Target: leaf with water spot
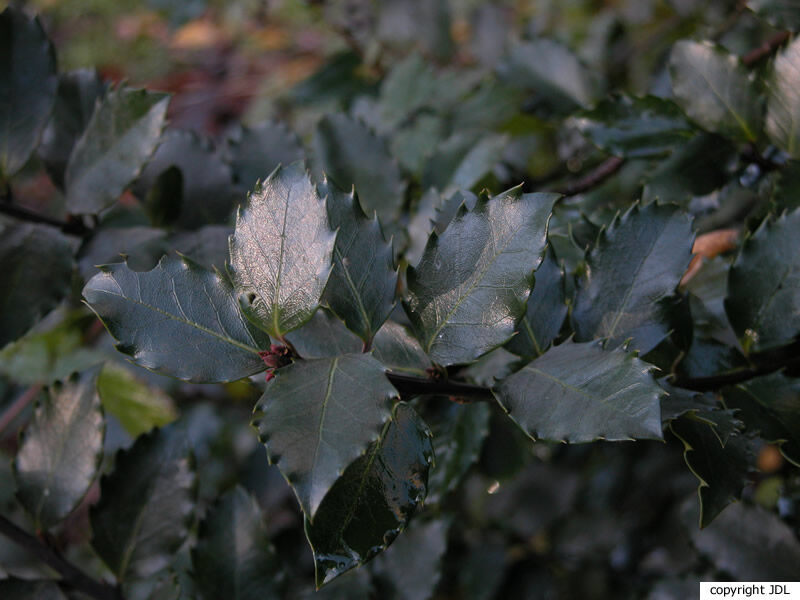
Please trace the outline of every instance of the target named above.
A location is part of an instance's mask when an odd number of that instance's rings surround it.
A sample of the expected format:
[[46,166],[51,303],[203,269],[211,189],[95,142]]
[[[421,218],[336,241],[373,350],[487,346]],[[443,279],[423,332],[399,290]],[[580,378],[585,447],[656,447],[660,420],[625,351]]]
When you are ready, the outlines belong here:
[[546,243],[547,223],[558,194],[522,194],[517,187],[487,200],[480,200],[472,211],[462,210],[441,235],[432,233],[420,263],[408,270],[408,299],[405,303],[406,310],[424,349],[436,363],[447,365],[470,362],[508,340],[513,333],[517,320],[523,315],[532,284],[532,274],[541,262]]
[[248,318],[275,338],[281,338],[288,332],[301,326],[309,320],[317,309],[331,270],[335,233],[330,229],[325,204],[301,162],[286,167],[279,167],[249,194],[247,204],[240,209],[236,221],[236,228],[230,242],[231,268],[234,282],[239,293],[239,302]]
[[325,495],[351,463],[364,454],[369,446],[378,439],[391,414],[392,403],[399,399],[399,394],[385,376],[385,368],[368,354],[348,354],[342,356],[299,361],[277,370],[256,406],[256,417],[253,423],[266,447],[270,462],[276,464],[292,487],[308,519],[316,522],[316,514]]

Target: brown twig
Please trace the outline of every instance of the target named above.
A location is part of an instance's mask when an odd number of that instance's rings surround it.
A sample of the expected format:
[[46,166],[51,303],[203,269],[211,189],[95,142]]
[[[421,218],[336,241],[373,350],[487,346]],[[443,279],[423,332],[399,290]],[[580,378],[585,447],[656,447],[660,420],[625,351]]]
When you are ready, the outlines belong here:
[[32,554],[38,559],[53,569],[61,575],[63,584],[83,593],[97,600],[124,600],[119,588],[103,582],[97,581],[60,556],[57,552],[32,535],[22,529],[5,517],[0,514],[0,533],[18,545]]
[[573,196],[587,191],[602,183],[618,171],[627,160],[620,157],[610,157],[585,175],[567,184],[556,191],[566,196]]
[[84,236],[91,232],[80,219],[61,220],[39,213],[18,205],[5,202],[0,204],[0,213],[8,215],[27,222],[42,224],[58,228],[64,233],[79,236]]
[[783,31],[775,34],[761,45],[744,55],[741,59],[742,63],[747,66],[751,66],[770,55],[782,45],[789,40],[791,34],[787,31]]

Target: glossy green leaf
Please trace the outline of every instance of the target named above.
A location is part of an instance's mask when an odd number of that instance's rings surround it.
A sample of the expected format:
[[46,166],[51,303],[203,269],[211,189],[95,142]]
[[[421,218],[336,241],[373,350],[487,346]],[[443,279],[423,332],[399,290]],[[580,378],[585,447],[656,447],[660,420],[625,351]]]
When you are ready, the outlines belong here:
[[587,266],[584,276],[578,279],[574,308],[572,312],[572,324],[578,341],[587,341],[594,338],[609,338],[614,346],[632,337],[631,347],[645,354],[659,344],[673,328],[668,309],[668,303],[690,261],[694,236],[689,217],[673,206],[652,204],[645,206],[635,205],[621,217],[617,217],[601,235],[596,245],[587,255]]
[[688,121],[683,111],[671,101],[652,96],[638,97],[620,95],[602,100],[594,109],[578,112],[575,122],[579,130],[600,148],[614,155],[630,158],[652,157],[664,155],[694,136],[697,130]]
[[747,7],[756,12],[758,15],[777,27],[791,30],[796,32],[800,30],[800,7],[795,0],[748,0]]
[[325,205],[301,163],[277,169],[248,196],[248,203],[238,211],[235,232],[230,241],[231,267],[241,306],[249,318],[275,338],[280,338],[286,333],[301,326],[309,320],[317,309],[331,270],[335,233],[330,230]]
[[238,186],[246,190],[252,189],[259,180],[263,180],[281,164],[288,165],[303,158],[304,154],[299,139],[281,122],[263,122],[250,127],[244,126],[234,129],[226,139],[225,153],[233,171],[234,178]]
[[398,166],[389,154],[384,140],[373,133],[366,125],[343,114],[327,115],[320,121],[314,136],[313,145],[319,168],[323,171],[343,189],[348,189],[354,184],[364,212],[371,217],[375,212],[382,224],[387,225],[395,219],[403,204],[405,188]]
[[[767,104],[766,131],[771,141],[795,159],[800,158],[800,83],[800,40],[794,40],[786,49],[778,54],[773,64],[772,71],[767,80]],[[798,8],[798,15],[800,20],[800,8]]]
[[726,389],[724,393],[725,402],[728,407],[738,409],[737,416],[745,422],[748,431],[758,432],[761,437],[770,442],[779,444],[782,454],[793,464],[800,466],[800,380],[787,377],[780,372],[750,380],[735,387]]
[[669,64],[673,90],[676,100],[690,118],[707,130],[725,136],[744,141],[756,141],[761,131],[763,119],[762,107],[754,81],[737,57],[710,43],[681,40],[673,46]]
[[755,453],[752,441],[736,429],[738,425],[732,411],[715,410],[692,413],[670,423],[670,430],[684,443],[684,458],[691,471],[699,481],[698,493],[700,502],[700,527],[705,527],[713,521],[728,504],[740,498],[742,490],[748,481],[748,472],[753,469],[755,461]]
[[85,242],[81,248],[79,255],[78,265],[81,276],[86,282],[98,272],[98,265],[103,265],[118,262],[124,259],[130,268],[136,271],[144,271],[154,268],[163,254],[167,251],[168,245],[166,232],[160,229],[148,227],[135,226],[120,228],[101,228]]
[[462,211],[441,235],[432,234],[419,265],[409,269],[407,274],[409,294],[405,307],[424,349],[434,361],[444,365],[470,362],[506,341],[513,333],[516,321],[523,315],[531,286],[531,275],[541,262],[546,242],[547,225],[553,205],[558,196],[554,194],[522,194],[517,187],[489,200],[481,200],[472,211]]
[[41,143],[36,151],[44,162],[50,175],[59,186],[64,186],[64,176],[70,156],[75,144],[87,127],[95,108],[97,102],[105,94],[107,87],[95,70],[80,69],[59,74],[57,94],[52,116],[43,133]]
[[[232,169],[223,159],[222,153],[216,148],[211,139],[200,135],[193,131],[170,128],[164,131],[157,149],[132,186],[134,193],[141,198],[146,198],[149,192],[158,189],[157,182],[164,186],[164,176],[174,167],[180,174],[180,194],[164,197],[159,204],[150,207],[151,216],[155,210],[165,212],[164,202],[171,201],[176,205],[168,207],[167,218],[161,218],[162,224],[173,224],[179,227],[194,229],[207,224],[228,222],[238,197],[234,186]],[[262,180],[270,173],[262,174]]]
[[6,179],[21,169],[35,149],[46,125],[55,101],[58,81],[56,73],[56,59],[54,50],[44,31],[38,18],[30,19],[20,10],[14,7],[7,7],[0,15],[0,97],[0,180]]
[[397,600],[427,600],[433,596],[442,575],[442,562],[446,552],[449,523],[443,519],[439,519],[425,523],[414,521],[392,545],[375,559],[371,567],[382,593]]
[[800,208],[773,221],[765,220],[754,234],[746,239],[729,273],[728,290],[725,306],[729,320],[746,351],[761,351],[777,347],[790,342],[800,331],[800,237],[798,233],[800,226]]
[[129,184],[135,179],[158,145],[165,122],[169,98],[168,94],[118,87],[109,91],[94,112],[83,134],[75,144],[66,169],[65,177],[67,211],[78,214],[96,214],[114,203]]
[[113,472],[102,477],[100,485],[101,500],[90,511],[93,548],[118,579],[147,578],[171,563],[177,550],[185,542],[194,514],[194,499],[196,482],[186,431],[172,425],[139,437],[130,449],[117,453]]
[[53,309],[60,300],[68,293],[73,270],[73,258],[75,241],[54,228],[36,224],[0,222],[0,271],[3,275],[4,284],[0,288],[0,348],[20,337],[46,313]]
[[376,333],[393,309],[397,283],[397,271],[394,267],[391,243],[384,240],[380,225],[375,217],[369,219],[365,217],[353,192],[346,194],[327,181],[319,188],[319,193],[327,198],[328,221],[331,229],[338,230],[333,257],[333,269],[322,299],[365,344],[369,344]]
[[418,341],[405,326],[389,320],[381,328],[374,339],[372,355],[391,371],[395,372],[413,374],[421,376],[427,376],[426,369],[432,366],[430,360],[422,349]]
[[160,388],[148,384],[137,377],[130,369],[116,363],[107,363],[97,379],[97,390],[105,411],[118,419],[125,430],[134,438],[156,427],[161,427],[175,420],[178,415],[172,399]]
[[14,472],[17,485],[17,498],[33,519],[37,530],[50,528],[69,514],[85,495],[96,475],[102,458],[105,424],[96,387],[98,369],[93,369],[61,385],[57,384],[51,389],[47,398],[36,408],[33,419],[23,433],[19,450],[14,461]]
[[116,348],[145,368],[191,382],[221,382],[239,379],[263,370],[265,366],[258,352],[269,348],[270,338],[241,317],[231,283],[224,273],[208,271],[185,257],[168,256],[163,258],[153,270],[146,272],[134,272],[124,264],[103,265],[100,273],[86,284],[83,293],[87,303],[101,319],[117,341]]
[[477,402],[466,404],[452,403],[445,412],[438,426],[433,428],[436,463],[431,473],[429,483],[429,502],[441,501],[447,494],[455,490],[472,465],[478,461],[483,443],[489,432],[490,407],[488,403]]
[[320,308],[308,322],[300,328],[288,334],[286,338],[294,347],[299,355],[305,359],[334,357],[344,354],[360,352],[363,348],[363,342],[350,331],[339,318],[326,308]]
[[542,38],[527,42],[520,42],[512,46],[505,64],[501,65],[500,71],[501,77],[514,85],[530,89],[546,101],[551,108],[563,113],[568,113],[578,108],[591,106],[598,97],[597,87],[587,67],[583,65],[572,51],[557,42],[547,39]]
[[367,561],[387,547],[405,527],[417,506],[425,499],[428,473],[433,454],[429,431],[417,414],[407,404],[401,403],[395,407],[392,419],[365,453],[349,466],[324,498],[313,524],[306,518],[306,534],[314,554],[317,586],[325,584],[347,571]]
[[280,580],[277,576],[279,562],[270,543],[259,506],[249,494],[237,486],[219,499],[200,526],[197,545],[192,549],[192,561],[194,578],[201,596],[210,600],[264,600],[280,598]]
[[499,382],[494,390],[495,396],[509,415],[531,438],[572,443],[588,442],[600,439],[615,441],[639,439],[662,439],[662,433],[659,400],[663,393],[650,372],[655,368],[622,349],[606,350],[597,342],[579,344],[569,341],[552,348],[517,372]]
[[266,447],[270,462],[276,464],[293,488],[307,517],[314,521],[323,498],[347,466],[364,454],[370,444],[377,440],[390,417],[392,404],[400,396],[384,375],[384,367],[368,354],[349,354],[337,357],[300,361],[278,370],[256,406],[256,417],[253,423]]
[[15,577],[8,577],[10,578],[0,580],[0,596],[5,600],[68,600],[67,596],[62,592],[58,584],[55,580],[37,580],[19,579]]
[[536,271],[534,288],[528,299],[526,312],[517,326],[516,334],[506,345],[507,349],[520,356],[534,358],[542,354],[558,335],[568,311],[564,283],[564,273],[555,256],[554,250],[549,245],[542,263]]

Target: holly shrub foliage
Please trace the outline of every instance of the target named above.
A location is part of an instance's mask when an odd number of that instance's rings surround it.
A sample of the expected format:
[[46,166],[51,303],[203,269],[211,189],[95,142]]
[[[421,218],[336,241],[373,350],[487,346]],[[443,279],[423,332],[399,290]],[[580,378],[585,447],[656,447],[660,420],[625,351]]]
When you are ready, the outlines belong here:
[[[320,9],[353,45],[282,97],[284,120],[231,128],[219,141],[167,125],[169,95],[105,82],[90,70],[57,72],[55,52],[39,20],[11,7],[0,14],[0,220],[2,451],[9,459],[2,490],[1,598],[292,598],[314,593],[336,597],[691,597],[700,579],[791,580],[799,574],[800,404],[800,43],[800,8],[778,0],[702,3],[619,3],[622,8],[588,9],[567,23],[497,4],[442,2],[331,3]],[[49,177],[52,197],[42,212],[25,194],[40,179]],[[473,33],[455,38],[457,16]]]

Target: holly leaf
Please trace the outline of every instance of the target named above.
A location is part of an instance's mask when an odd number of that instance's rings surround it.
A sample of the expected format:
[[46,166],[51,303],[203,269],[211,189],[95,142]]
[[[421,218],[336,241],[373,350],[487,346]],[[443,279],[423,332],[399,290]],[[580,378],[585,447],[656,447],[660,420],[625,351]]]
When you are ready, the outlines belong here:
[[434,428],[434,446],[436,463],[429,480],[429,502],[441,501],[445,495],[455,490],[471,466],[478,461],[483,443],[489,432],[490,409],[487,403],[478,402],[467,404],[450,403],[438,427]]
[[33,519],[36,530],[46,530],[59,522],[71,512],[85,495],[96,475],[103,455],[105,424],[99,398],[95,387],[99,368],[94,368],[62,384],[55,384],[42,403],[37,406],[32,420],[23,433],[20,446],[14,461],[14,474],[17,486],[17,498]]
[[326,180],[319,190],[320,195],[327,197],[328,218],[331,229],[338,230],[333,256],[333,268],[322,300],[344,321],[348,328],[361,338],[367,348],[376,333],[393,309],[397,283],[397,271],[394,267],[392,245],[384,240],[377,218],[367,219],[363,213],[354,192],[346,194]]
[[748,482],[747,477],[755,462],[755,453],[752,441],[737,430],[738,425],[732,411],[713,410],[690,413],[670,423],[670,429],[684,445],[684,458],[688,467],[699,481],[698,492],[700,503],[700,527],[706,527],[720,514],[727,505],[741,497],[742,490]]
[[75,214],[96,214],[114,203],[129,184],[135,179],[158,145],[165,122],[169,96],[162,93],[118,87],[109,91],[95,110],[83,134],[75,144],[65,171],[66,205],[69,212]]
[[408,297],[405,307],[425,352],[436,362],[447,365],[470,362],[506,341],[513,333],[516,321],[524,314],[526,301],[531,290],[531,275],[541,262],[545,247],[548,221],[558,194],[522,194],[517,187],[488,200],[480,200],[473,211],[462,210],[441,235],[432,233],[419,265],[408,269]]
[[208,271],[185,257],[166,256],[149,272],[135,272],[125,264],[102,265],[101,271],[86,284],[83,294],[87,304],[98,316],[115,339],[117,349],[145,368],[191,382],[224,382],[239,379],[263,370],[265,366],[258,353],[270,347],[269,337],[241,317],[231,282],[225,273]]
[[168,193],[157,202],[149,202],[149,211],[155,224],[168,224],[190,229],[194,229],[210,223],[228,222],[237,198],[234,186],[231,166],[223,160],[223,156],[210,139],[192,131],[171,128],[164,131],[157,149],[132,186],[133,193],[144,200],[149,192],[157,196],[160,186],[166,186]]
[[730,268],[728,282],[728,296],[725,300],[725,308],[730,321],[745,350],[757,352],[775,348],[790,342],[800,331],[800,237],[797,233],[800,222],[800,208],[773,221],[766,219],[754,233],[745,240],[736,259]]
[[[791,156],[796,159],[800,158],[800,95],[797,88],[800,83],[800,41],[795,40],[775,58],[771,72],[767,79],[767,103],[766,132],[772,142]],[[798,23],[800,23],[800,9],[795,8],[798,12]]]
[[354,185],[364,212],[370,217],[375,213],[383,225],[391,224],[397,216],[403,204],[405,187],[398,165],[390,156],[385,141],[376,135],[363,123],[343,114],[324,116],[319,123],[313,139],[313,146],[320,168],[344,190]]
[[552,348],[517,372],[500,381],[493,391],[498,401],[514,422],[534,440],[538,439],[572,443],[588,442],[600,439],[611,441],[642,439],[662,439],[662,431],[659,399],[664,394],[651,374],[654,367],[622,349],[606,350],[597,342],[579,344],[569,341]]
[[506,62],[499,67],[501,77],[517,86],[533,90],[553,109],[563,113],[569,113],[578,108],[591,106],[597,98],[598,90],[587,67],[583,65],[573,52],[559,43],[548,39],[541,38],[528,42],[519,42],[511,47]]
[[631,346],[645,354],[666,338],[673,327],[669,314],[669,302],[690,260],[694,236],[689,217],[673,206],[650,204],[645,206],[635,205],[621,217],[616,217],[608,228],[604,230],[595,246],[587,255],[588,268],[578,281],[572,320],[576,341],[586,341],[595,338],[609,338],[613,346],[632,337]]
[[82,245],[79,255],[78,264],[79,272],[86,282],[98,273],[98,265],[118,262],[123,258],[131,270],[144,271],[154,268],[169,246],[167,242],[167,235],[164,230],[150,227],[133,226],[121,228],[100,228]]
[[302,163],[296,163],[288,167],[279,167],[249,195],[247,205],[240,209],[237,215],[235,232],[230,241],[231,267],[241,306],[248,318],[275,338],[281,339],[284,334],[305,324],[317,309],[330,272],[336,234],[330,230],[324,202],[308,176]]
[[738,140],[756,142],[762,129],[762,107],[753,78],[737,57],[710,43],[681,40],[674,45],[670,56],[669,65],[673,92],[676,100],[690,118],[706,130]]
[[194,578],[202,597],[214,600],[223,598],[231,600],[258,600],[280,597],[279,562],[270,542],[258,503],[238,485],[221,497],[215,504],[200,526],[197,545],[191,551]]
[[430,361],[417,340],[406,327],[395,322],[387,321],[380,329],[374,339],[372,355],[391,371],[418,375],[423,377],[427,377],[426,369],[432,366]]
[[300,140],[281,122],[263,122],[251,127],[241,126],[233,130],[226,139],[225,153],[233,171],[234,178],[238,186],[246,190],[252,189],[258,182],[266,177],[280,165],[287,165],[303,159],[304,155]]
[[800,31],[800,6],[793,0],[749,0],[746,5],[761,17],[776,27],[783,29],[788,29],[795,32]]
[[347,466],[365,453],[370,444],[379,438],[386,422],[390,419],[392,403],[400,396],[385,376],[383,366],[367,354],[349,354],[336,357],[300,361],[276,371],[255,409],[257,415],[252,424],[258,429],[261,441],[265,444],[270,463],[276,465],[293,488],[304,512],[309,520],[316,522],[316,515],[325,495],[338,479]]
[[57,85],[56,59],[53,47],[45,33],[38,18],[30,19],[21,11],[9,5],[0,15],[0,37],[3,41],[0,63],[0,181],[12,176],[23,167],[35,149],[46,125],[55,101]]
[[74,263],[73,258],[75,241],[52,227],[37,224],[17,223],[0,223],[0,269],[6,282],[0,289],[0,348],[21,336],[45,314],[54,308],[61,299],[69,292]]
[[76,142],[86,129],[99,99],[105,94],[107,87],[95,70],[80,69],[59,74],[56,99],[52,115],[43,133],[41,143],[36,152],[44,162],[48,173],[59,186],[63,187],[65,171],[71,154]]
[[287,339],[294,347],[298,354],[305,359],[334,357],[344,354],[359,352],[363,347],[363,343],[345,326],[343,322],[326,308],[321,307],[305,325],[287,335]]
[[774,373],[748,381],[733,388],[726,389],[724,393],[726,405],[740,410],[737,414],[746,424],[748,431],[758,431],[760,436],[767,441],[778,444],[782,453],[786,459],[795,465],[800,466],[800,395],[800,382],[781,373]]
[[378,438],[371,444],[366,453],[350,464],[324,498],[313,523],[306,517],[306,535],[314,553],[317,588],[328,583],[345,572],[364,563],[386,548],[405,527],[416,508],[425,499],[428,473],[433,454],[429,432],[424,423],[409,405],[400,402],[394,409],[391,421],[387,422]]
[[557,336],[566,317],[568,310],[564,285],[564,273],[556,258],[552,246],[548,246],[543,261],[535,273],[535,285],[528,299],[526,312],[516,329],[517,334],[505,345],[508,350],[520,356],[534,358],[542,354]]
[[113,472],[102,477],[100,485],[101,499],[89,512],[93,535],[91,543],[95,551],[119,580],[148,577],[170,564],[176,552],[186,539],[194,511],[196,479],[192,464],[186,431],[172,425],[139,437],[130,449],[118,451]]
[[690,124],[682,110],[671,101],[652,96],[634,97],[623,95],[617,95],[603,100],[594,108],[577,113],[575,123],[578,129],[598,147],[614,155],[629,158],[657,157],[669,153],[677,146],[683,145],[697,133],[696,128]]

